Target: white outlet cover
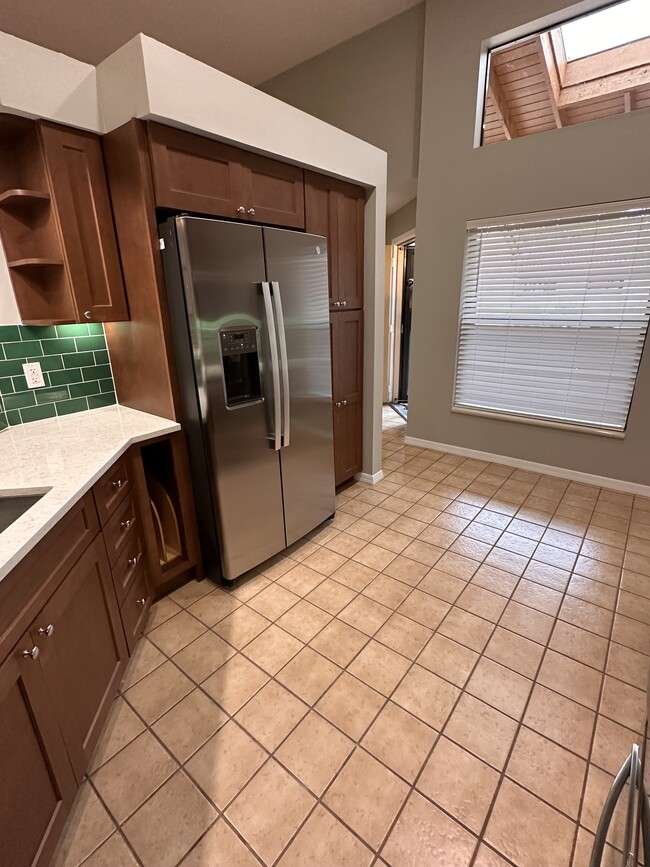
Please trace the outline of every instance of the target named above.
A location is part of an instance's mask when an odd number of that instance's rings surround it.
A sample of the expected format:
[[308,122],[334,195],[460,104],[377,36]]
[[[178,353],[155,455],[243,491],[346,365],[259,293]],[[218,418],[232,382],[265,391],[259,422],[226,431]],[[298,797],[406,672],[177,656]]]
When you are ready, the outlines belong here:
[[22,365],[28,388],[36,388],[43,387],[45,384],[40,364],[41,363],[35,362],[33,363],[26,363]]

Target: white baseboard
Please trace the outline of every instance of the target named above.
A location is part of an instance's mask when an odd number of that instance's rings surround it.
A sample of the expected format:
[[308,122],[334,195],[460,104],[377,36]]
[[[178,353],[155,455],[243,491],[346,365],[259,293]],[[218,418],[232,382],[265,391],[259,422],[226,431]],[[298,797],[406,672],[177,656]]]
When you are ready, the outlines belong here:
[[374,485],[381,481],[384,477],[383,469],[374,474],[360,473],[355,475],[355,480],[363,482],[369,484]]
[[422,439],[406,435],[405,440],[406,444],[419,447],[502,464],[529,471],[548,475],[646,497],[650,497],[650,486],[591,474],[560,467],[552,466],[511,457]]

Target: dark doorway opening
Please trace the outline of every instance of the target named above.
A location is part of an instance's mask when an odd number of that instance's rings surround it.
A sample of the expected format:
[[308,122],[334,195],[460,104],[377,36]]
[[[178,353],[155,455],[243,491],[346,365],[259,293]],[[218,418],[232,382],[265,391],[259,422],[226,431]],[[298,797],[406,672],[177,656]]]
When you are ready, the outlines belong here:
[[399,370],[397,394],[392,407],[406,419],[408,411],[408,391],[410,356],[413,296],[414,284],[415,242],[405,246],[405,252],[402,289],[401,320],[399,339]]

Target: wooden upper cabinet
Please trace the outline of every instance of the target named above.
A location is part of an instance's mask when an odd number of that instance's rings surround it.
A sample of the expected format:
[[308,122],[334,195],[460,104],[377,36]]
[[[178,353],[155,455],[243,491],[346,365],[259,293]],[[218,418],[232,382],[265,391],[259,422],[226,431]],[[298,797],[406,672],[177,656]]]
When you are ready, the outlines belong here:
[[0,764],[3,782],[0,786],[0,864],[16,867],[47,867],[75,796],[77,787],[58,725],[52,707],[49,694],[38,658],[23,655],[23,651],[31,652],[34,645],[28,633],[23,636],[9,656],[0,666]]
[[305,225],[307,232],[324,235],[328,238],[328,247],[330,286],[330,301],[332,309],[361,309],[363,305],[364,220],[365,194],[363,188],[306,170],[305,175]]
[[101,534],[91,544],[38,615],[30,629],[33,643],[40,646],[39,662],[44,673],[59,724],[76,777],[80,783],[119,685],[128,654],[113,583]]
[[211,215],[294,228],[305,228],[303,169],[270,159],[197,135],[149,121],[147,126],[155,192],[156,206],[181,211],[190,211]]
[[250,153],[242,152],[244,156],[244,178],[246,185],[245,199],[247,208],[247,216],[256,221],[291,228],[305,229],[305,216],[303,170],[298,167],[286,164]]
[[50,186],[56,207],[67,268],[76,308],[77,321],[115,321],[129,319],[126,299],[100,142],[98,135],[39,121],[39,129]]
[[0,115],[0,231],[19,311],[23,323],[44,324],[128,319],[128,313],[99,136],[49,123]]
[[243,197],[243,173],[239,162],[237,149],[206,138],[156,123],[150,122],[147,127],[155,191],[155,205],[181,211],[191,211],[233,218],[239,216],[237,209],[244,206]]

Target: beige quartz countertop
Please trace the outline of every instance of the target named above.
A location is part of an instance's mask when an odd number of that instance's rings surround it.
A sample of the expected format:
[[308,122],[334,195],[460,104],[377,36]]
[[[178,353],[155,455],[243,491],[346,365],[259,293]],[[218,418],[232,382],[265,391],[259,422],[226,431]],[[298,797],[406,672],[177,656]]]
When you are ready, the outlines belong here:
[[113,406],[11,427],[0,432],[0,496],[47,492],[38,502],[0,534],[0,581],[4,578],[11,570],[132,444],[179,430],[179,423],[121,406]]

